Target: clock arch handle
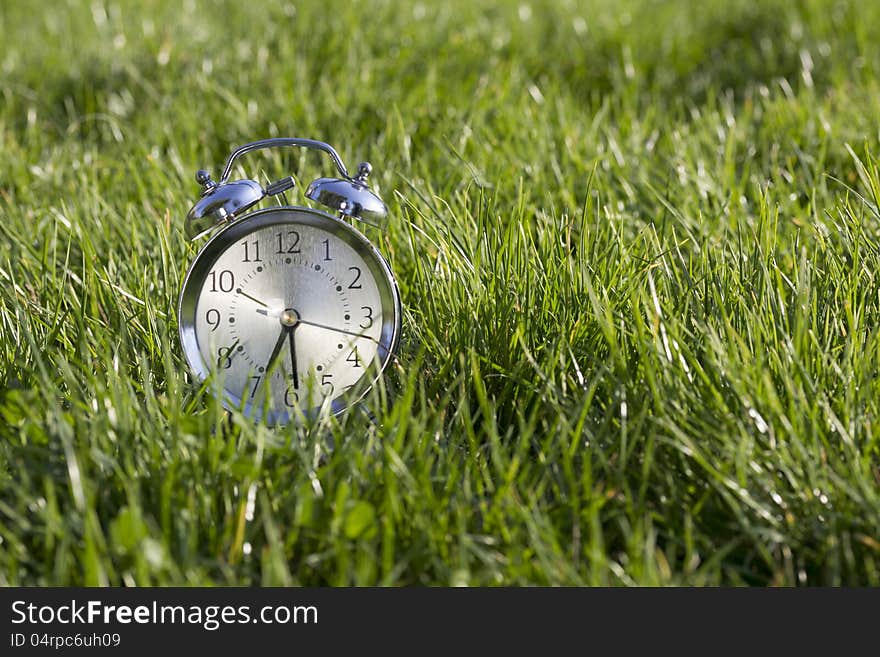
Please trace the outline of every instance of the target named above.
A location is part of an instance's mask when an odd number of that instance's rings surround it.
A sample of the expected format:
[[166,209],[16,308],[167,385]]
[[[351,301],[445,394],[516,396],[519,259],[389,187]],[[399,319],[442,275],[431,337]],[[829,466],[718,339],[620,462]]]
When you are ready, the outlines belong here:
[[234,163],[237,158],[247,153],[258,150],[281,147],[299,147],[323,151],[329,155],[339,171],[345,178],[350,179],[348,172],[338,153],[328,144],[317,140],[298,138],[270,138],[245,144],[235,149],[229,156],[224,167],[221,178],[218,184],[222,184],[228,180]]

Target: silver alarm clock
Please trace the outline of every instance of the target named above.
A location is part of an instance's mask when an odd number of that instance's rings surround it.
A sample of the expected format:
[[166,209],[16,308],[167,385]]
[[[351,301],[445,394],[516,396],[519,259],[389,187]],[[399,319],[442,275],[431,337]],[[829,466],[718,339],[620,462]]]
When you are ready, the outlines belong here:
[[[349,223],[352,219],[379,226],[387,216],[387,207],[366,183],[372,167],[365,161],[351,177],[337,152],[326,143],[309,139],[279,138],[253,142],[235,149],[228,158],[219,181],[214,182],[204,169],[195,174],[203,194],[186,216],[186,237],[195,240],[214,233],[194,259],[183,282],[178,309],[180,340],[188,364],[199,382],[213,377],[213,388],[226,408],[239,408],[248,416],[277,426],[322,412],[340,413],[359,400],[382,373],[396,350],[401,330],[401,303],[397,285],[388,263],[369,240]],[[281,204],[257,210],[258,203],[269,197],[285,198],[285,193],[296,186],[291,176],[263,186],[254,180],[228,180],[236,159],[250,151],[282,147],[300,147],[319,150],[331,156],[341,178],[318,178],[307,187],[305,198],[332,210],[333,214],[310,207]]]

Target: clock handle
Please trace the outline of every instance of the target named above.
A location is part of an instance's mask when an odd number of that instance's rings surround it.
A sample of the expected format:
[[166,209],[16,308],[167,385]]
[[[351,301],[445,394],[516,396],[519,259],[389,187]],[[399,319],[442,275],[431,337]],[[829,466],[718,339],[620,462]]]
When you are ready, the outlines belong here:
[[226,182],[230,175],[234,161],[239,157],[245,154],[256,150],[280,147],[299,147],[319,150],[329,154],[340,173],[346,178],[351,179],[345,166],[337,152],[329,145],[323,142],[315,140],[298,138],[270,138],[249,143],[239,147],[232,152],[226,162],[219,184]]

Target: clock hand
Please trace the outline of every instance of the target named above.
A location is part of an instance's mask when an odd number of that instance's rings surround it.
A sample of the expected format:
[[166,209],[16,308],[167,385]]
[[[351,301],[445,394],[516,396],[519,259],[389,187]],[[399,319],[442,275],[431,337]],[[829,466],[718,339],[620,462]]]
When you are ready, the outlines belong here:
[[297,365],[296,352],[294,337],[296,326],[294,326],[287,329],[287,333],[289,340],[289,344],[292,370],[293,384],[294,389],[298,389],[299,385]]
[[236,293],[247,298],[256,303],[264,307],[268,307],[267,304],[244,292],[241,288],[237,288]]
[[271,367],[278,356],[283,346],[285,339],[290,328],[285,326],[283,326],[278,339],[269,358],[266,368],[267,375],[271,374]]
[[299,323],[336,332],[352,336],[356,338],[364,338],[379,343],[376,339],[366,334],[360,334],[331,326],[301,319],[300,317]]
[[[378,344],[378,340],[364,333],[356,333],[343,329],[311,321],[304,320],[300,317],[297,325],[303,324],[352,336],[353,337],[367,339]],[[280,317],[283,313],[262,308],[258,308],[255,312],[268,317]]]

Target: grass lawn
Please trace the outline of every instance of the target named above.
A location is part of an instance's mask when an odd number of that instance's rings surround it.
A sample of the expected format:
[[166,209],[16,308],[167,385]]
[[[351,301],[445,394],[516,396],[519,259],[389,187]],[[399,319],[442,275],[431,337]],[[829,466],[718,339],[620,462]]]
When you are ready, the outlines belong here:
[[[0,2],[0,557],[0,584],[297,584],[880,585],[880,161],[880,4],[861,0],[632,0],[485,2],[90,2]],[[312,137],[334,144],[350,167],[367,158],[392,217],[386,230],[370,232],[398,276],[406,317],[398,361],[367,401],[379,424],[358,413],[282,430],[262,428],[223,408],[189,381],[177,337],[176,301],[183,275],[198,247],[183,239],[183,218],[198,194],[194,170],[218,170],[232,146],[268,136]],[[326,159],[294,151],[246,159],[252,176],[331,174]]]

